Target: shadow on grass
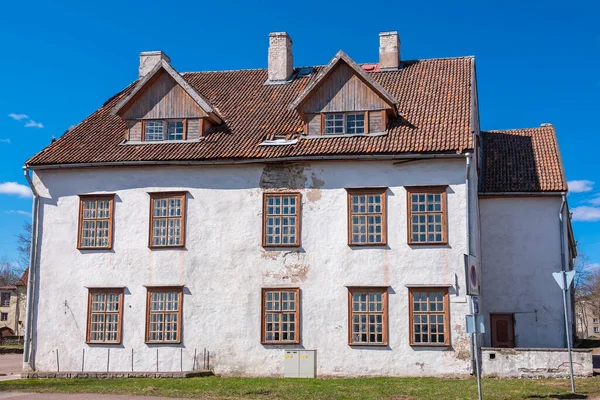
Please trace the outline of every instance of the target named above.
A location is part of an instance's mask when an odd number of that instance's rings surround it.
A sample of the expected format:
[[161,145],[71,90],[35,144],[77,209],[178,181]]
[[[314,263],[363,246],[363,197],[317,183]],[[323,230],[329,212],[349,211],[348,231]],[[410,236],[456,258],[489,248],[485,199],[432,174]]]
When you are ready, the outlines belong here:
[[559,394],[539,395],[535,395],[529,396],[526,398],[531,399],[588,399],[588,396],[580,394],[574,394],[568,393],[570,394]]

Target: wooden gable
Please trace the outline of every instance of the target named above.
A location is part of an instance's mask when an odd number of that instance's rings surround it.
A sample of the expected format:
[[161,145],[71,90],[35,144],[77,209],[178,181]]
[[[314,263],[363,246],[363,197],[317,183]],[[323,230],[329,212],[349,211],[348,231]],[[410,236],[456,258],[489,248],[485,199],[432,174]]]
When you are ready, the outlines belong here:
[[392,109],[391,105],[387,102],[348,65],[344,62],[340,62],[334,68],[320,83],[298,108],[298,111],[305,114],[327,112],[343,112],[373,110]]
[[198,118],[207,117],[208,115],[200,106],[175,80],[172,76],[162,69],[147,83],[144,88],[137,93],[127,106],[122,115],[124,119],[157,119],[180,118]]

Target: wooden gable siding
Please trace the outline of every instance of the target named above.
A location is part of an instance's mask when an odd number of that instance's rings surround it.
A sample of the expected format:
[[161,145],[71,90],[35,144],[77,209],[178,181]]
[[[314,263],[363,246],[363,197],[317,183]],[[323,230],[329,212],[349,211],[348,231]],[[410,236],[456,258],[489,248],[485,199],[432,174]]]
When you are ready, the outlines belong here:
[[137,121],[133,120],[131,121],[127,121],[127,125],[129,129],[129,136],[128,140],[139,141],[143,140],[142,139],[142,121]]
[[123,119],[155,119],[178,118],[193,118],[206,117],[207,113],[187,94],[183,88],[176,83],[174,79],[165,72],[161,72],[156,78],[148,83],[148,87],[144,89],[139,93],[123,115]]
[[368,117],[368,128],[370,133],[377,133],[385,131],[385,127],[383,126],[384,112],[380,111],[370,111]]
[[198,139],[200,136],[200,129],[201,121],[198,119],[188,119],[187,122],[187,139],[190,140]]
[[340,63],[306,101],[299,107],[302,113],[339,112],[390,109],[391,107],[374,91],[345,63]]

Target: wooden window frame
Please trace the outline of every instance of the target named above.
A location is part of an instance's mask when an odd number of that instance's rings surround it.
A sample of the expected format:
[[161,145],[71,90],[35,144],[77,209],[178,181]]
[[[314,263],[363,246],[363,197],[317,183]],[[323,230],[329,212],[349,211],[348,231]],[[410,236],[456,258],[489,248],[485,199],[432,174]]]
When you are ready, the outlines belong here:
[[[262,225],[263,229],[262,236],[262,246],[265,247],[299,247],[301,242],[301,193],[297,192],[265,192],[263,195],[263,221]],[[295,217],[297,222],[296,225],[296,238],[295,243],[287,243],[273,244],[267,243],[267,203],[268,197],[289,197],[293,196],[296,197],[296,212]]]
[[[159,140],[147,141],[151,143],[174,142],[176,140],[168,140],[168,122],[176,122],[180,121],[183,122],[183,139],[180,140],[187,140],[187,118],[165,118],[163,119],[152,119],[142,120],[141,140],[145,142],[146,140],[145,133],[146,123],[150,121],[162,121],[163,129],[163,139]],[[202,136],[200,132],[199,136]]]
[[[347,193],[347,222],[348,246],[386,246],[387,244],[387,187],[383,188],[352,188],[346,189]],[[352,216],[354,215],[352,212],[352,195],[362,195],[364,194],[377,194],[382,196],[382,234],[382,241],[379,243],[353,243],[352,238]],[[368,232],[367,234],[367,241],[368,239]]]
[[[79,195],[79,207],[78,226],[77,249],[82,250],[108,250],[112,249],[113,243],[114,217],[114,203],[115,193],[109,194],[101,194]],[[82,243],[83,226],[84,206],[85,201],[97,201],[100,200],[109,200],[109,216],[108,235],[107,246],[83,246]]]
[[[365,135],[369,133],[368,123],[369,119],[368,110],[364,111],[357,111],[335,112],[321,112],[321,136],[328,137],[326,136],[355,135]],[[343,133],[333,133],[327,134],[325,133],[326,123],[326,115],[341,114],[343,115]],[[364,118],[363,120],[364,124],[363,128],[364,132],[362,133],[347,133],[347,116],[351,114],[363,114]]]
[[[124,296],[124,288],[88,288],[88,307],[87,316],[86,339],[86,344],[120,345],[122,341],[123,320]],[[92,308],[93,295],[98,293],[109,294],[119,294],[119,309],[116,313],[118,316],[117,339],[114,341],[101,340],[103,341],[91,340]],[[109,312],[101,312],[106,315]],[[105,329],[106,327],[106,318],[105,320]],[[106,338],[106,331],[105,336]]]
[[[183,312],[183,286],[147,286],[146,312],[145,333],[145,344],[181,344],[182,340],[183,318],[182,320]],[[177,339],[174,341],[168,341],[164,340],[160,341],[154,340],[150,340],[151,304],[151,294],[154,292],[160,293],[173,292],[178,292],[178,302],[179,306],[177,312],[178,327],[177,332]],[[165,331],[165,323],[163,319],[163,336]],[[162,310],[164,314],[167,310]]]
[[[300,336],[301,328],[300,318],[301,302],[300,287],[293,287],[289,288],[285,287],[270,287],[261,289],[261,333],[260,342],[264,345],[289,345],[300,344],[301,340]],[[295,340],[291,341],[276,340],[266,341],[266,294],[269,292],[283,292],[281,291],[290,292],[294,292],[296,297],[295,322]],[[283,313],[283,310],[278,310],[282,313]]]
[[[415,347],[449,347],[451,344],[450,317],[449,287],[415,287],[408,287],[409,303],[409,345]],[[444,292],[444,298],[443,302],[444,306],[444,343],[416,343],[414,340],[414,323],[413,319],[414,315],[414,298],[413,293],[417,292]],[[431,311],[427,311],[426,314],[430,315]]]
[[0,321],[3,322],[8,321],[8,313],[6,312],[1,312],[0,315]]
[[[177,192],[152,192],[148,193],[150,197],[149,229],[149,234],[148,247],[151,249],[185,248],[187,207],[187,196],[188,192],[184,191],[179,191]],[[180,244],[176,245],[157,245],[153,244],[154,234],[153,225],[154,227],[154,200],[159,199],[169,199],[172,198],[181,198],[181,216],[179,217],[180,221]],[[159,217],[162,218],[177,218],[175,217]]]
[[[442,186],[415,186],[405,187],[407,195],[406,199],[407,205],[407,244],[414,246],[443,246],[448,244],[448,226],[447,203],[447,191],[448,185]],[[439,242],[431,242],[427,241],[423,242],[416,242],[412,240],[412,202],[411,195],[415,193],[436,194],[441,194],[442,220],[442,236],[443,240]]]
[[[387,347],[389,343],[389,327],[388,318],[389,310],[388,312],[389,303],[388,298],[389,286],[353,286],[347,287],[348,291],[348,346]],[[354,314],[353,307],[353,293],[380,293],[383,295],[382,300],[383,305],[382,316],[383,316],[382,320],[383,328],[382,326],[383,343],[373,343],[353,342],[353,318]],[[367,310],[366,314],[369,315],[369,311]]]

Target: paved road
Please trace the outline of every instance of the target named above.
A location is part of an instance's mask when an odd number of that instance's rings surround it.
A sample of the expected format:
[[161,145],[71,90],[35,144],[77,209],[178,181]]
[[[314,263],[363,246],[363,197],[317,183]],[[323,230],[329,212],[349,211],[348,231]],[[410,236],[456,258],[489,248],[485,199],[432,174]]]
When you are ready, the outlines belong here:
[[21,368],[22,370],[23,354],[2,354],[0,357],[0,381],[3,380],[17,379],[20,378]]

